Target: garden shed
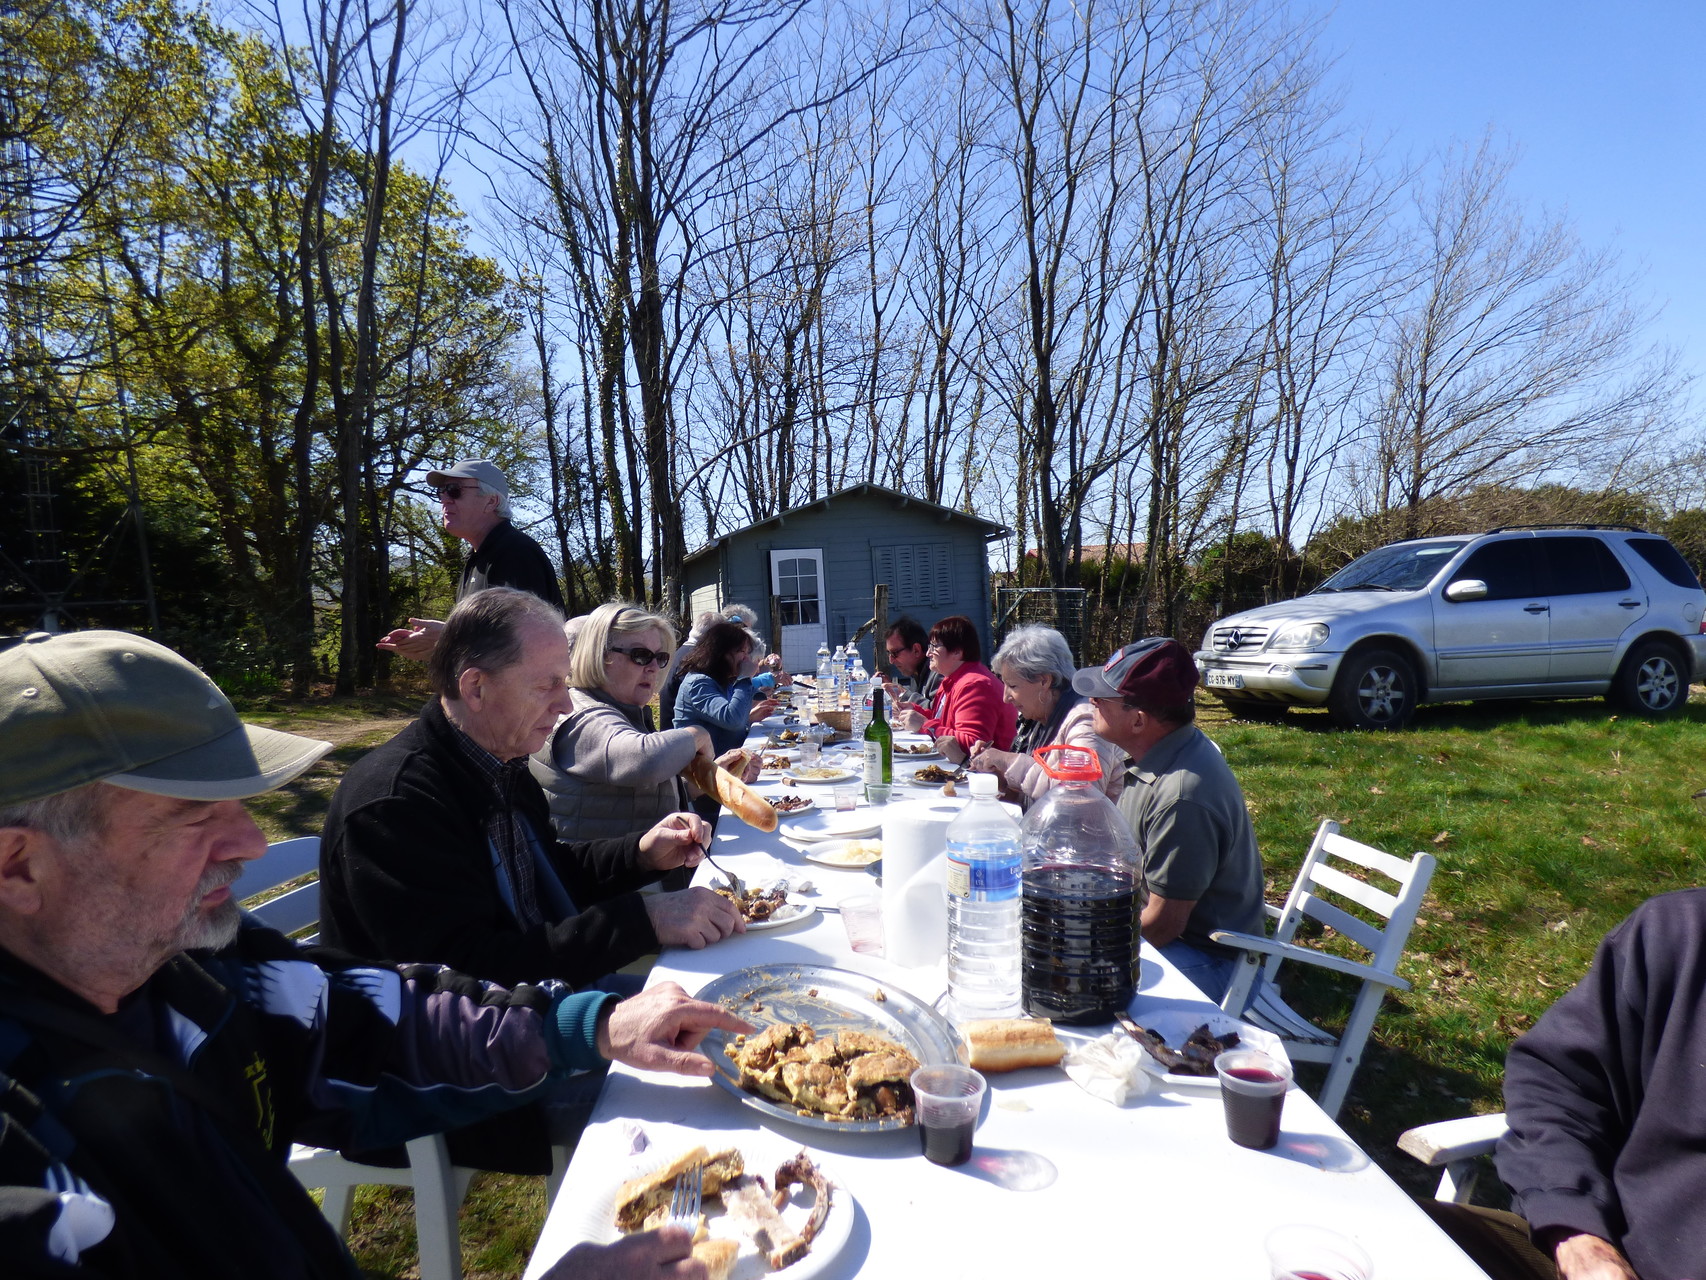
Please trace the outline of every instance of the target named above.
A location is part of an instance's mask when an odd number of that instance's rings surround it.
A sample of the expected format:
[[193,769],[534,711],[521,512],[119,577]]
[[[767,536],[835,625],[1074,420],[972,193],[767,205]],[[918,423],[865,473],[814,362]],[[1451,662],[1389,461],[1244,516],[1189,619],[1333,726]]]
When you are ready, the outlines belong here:
[[[812,671],[819,644],[840,645],[871,615],[875,584],[888,583],[891,619],[907,613],[928,627],[942,617],[963,613],[977,624],[986,647],[990,638],[990,580],[988,542],[1010,535],[1002,524],[873,484],[858,484],[721,536],[685,558],[682,591],[690,617],[737,602],[757,609],[763,629],[790,671]],[[880,639],[861,643],[867,662],[880,650]],[[773,620],[780,634],[770,636]]]

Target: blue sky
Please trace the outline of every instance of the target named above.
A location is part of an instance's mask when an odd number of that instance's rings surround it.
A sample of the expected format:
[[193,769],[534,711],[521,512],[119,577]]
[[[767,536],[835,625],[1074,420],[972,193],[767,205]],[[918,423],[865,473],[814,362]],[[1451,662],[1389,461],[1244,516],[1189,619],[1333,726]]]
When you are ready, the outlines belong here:
[[1419,157],[1454,140],[1477,141],[1490,125],[1498,139],[1521,149],[1512,186],[1525,203],[1570,216],[1585,243],[1616,247],[1627,266],[1645,269],[1640,288],[1664,309],[1651,333],[1677,347],[1688,365],[1706,374],[1706,110],[1706,76],[1700,65],[1706,45],[1706,0],[1340,0],[1322,30],[1323,49],[1340,54],[1331,78],[1346,94],[1346,117],[1375,138],[1388,138],[1395,153]]

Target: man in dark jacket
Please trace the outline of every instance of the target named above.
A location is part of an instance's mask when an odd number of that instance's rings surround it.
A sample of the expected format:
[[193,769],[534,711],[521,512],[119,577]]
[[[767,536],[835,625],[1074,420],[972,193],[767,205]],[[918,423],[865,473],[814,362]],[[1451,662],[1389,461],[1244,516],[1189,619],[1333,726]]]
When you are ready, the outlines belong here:
[[[721,1010],[663,986],[627,1002],[546,983],[509,993],[430,965],[391,968],[302,947],[241,917],[230,886],[267,845],[239,800],[284,784],[312,765],[330,744],[242,724],[221,692],[186,660],[143,637],[100,631],[61,636],[33,635],[0,653],[0,1266],[6,1277],[358,1278],[356,1265],[285,1165],[291,1144],[384,1145],[523,1104],[568,1074],[612,1057],[639,1066],[705,1076],[710,1065],[691,1050],[709,1029],[749,1030]],[[667,1230],[602,1250],[574,1249],[553,1277],[703,1275],[685,1230]]]
[[707,888],[643,895],[635,892],[673,868],[700,862],[708,832],[694,814],[673,814],[643,834],[591,841],[558,841],[552,833],[547,800],[526,766],[570,705],[566,682],[570,652],[559,611],[527,593],[497,587],[471,596],[454,609],[429,665],[436,694],[412,725],[353,765],[341,782],[325,821],[321,857],[322,939],[355,954],[441,963],[504,986],[554,977],[584,987],[664,945],[698,948],[744,929],[738,908]]
[[[1689,889],[1650,898],[1605,937],[1586,976],[1551,1007],[1509,1051],[1504,1086],[1509,1131],[1498,1147],[1494,1162],[1524,1222],[1495,1212],[1452,1205],[1423,1205],[1489,1273],[1497,1277],[1542,1275],[1550,1258],[1562,1280],[1680,1280],[1706,1270],[1706,1156],[1706,896],[1706,889]],[[1512,1224],[1529,1232],[1534,1247],[1505,1233]]]
[[[555,568],[537,542],[510,523],[509,485],[503,473],[488,459],[466,459],[445,470],[429,472],[425,480],[437,492],[446,531],[469,544],[471,551],[458,584],[457,602],[487,587],[505,586],[529,592],[561,609],[565,608]],[[445,624],[440,620],[411,618],[407,627],[394,629],[377,643],[377,648],[421,661],[428,660]]]

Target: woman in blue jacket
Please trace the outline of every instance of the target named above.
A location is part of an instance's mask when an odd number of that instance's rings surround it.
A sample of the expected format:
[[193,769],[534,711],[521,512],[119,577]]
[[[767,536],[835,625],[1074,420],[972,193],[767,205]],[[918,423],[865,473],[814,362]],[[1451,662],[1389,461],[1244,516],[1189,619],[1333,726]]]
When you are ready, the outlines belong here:
[[710,626],[682,663],[683,678],[674,707],[674,728],[697,725],[709,733],[715,755],[742,747],[753,722],[774,712],[777,704],[772,700],[757,701],[753,681],[763,656],[761,648],[746,628],[726,621]]

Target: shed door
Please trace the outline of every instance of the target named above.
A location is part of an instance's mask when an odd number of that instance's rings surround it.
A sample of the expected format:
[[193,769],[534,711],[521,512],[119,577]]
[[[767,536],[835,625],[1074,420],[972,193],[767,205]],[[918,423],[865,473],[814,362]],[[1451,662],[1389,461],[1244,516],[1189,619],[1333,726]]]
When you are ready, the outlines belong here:
[[826,616],[824,606],[823,553],[821,549],[787,549],[770,551],[771,591],[776,600],[780,625],[779,649],[786,671],[797,673],[815,673],[818,647],[827,640]]

